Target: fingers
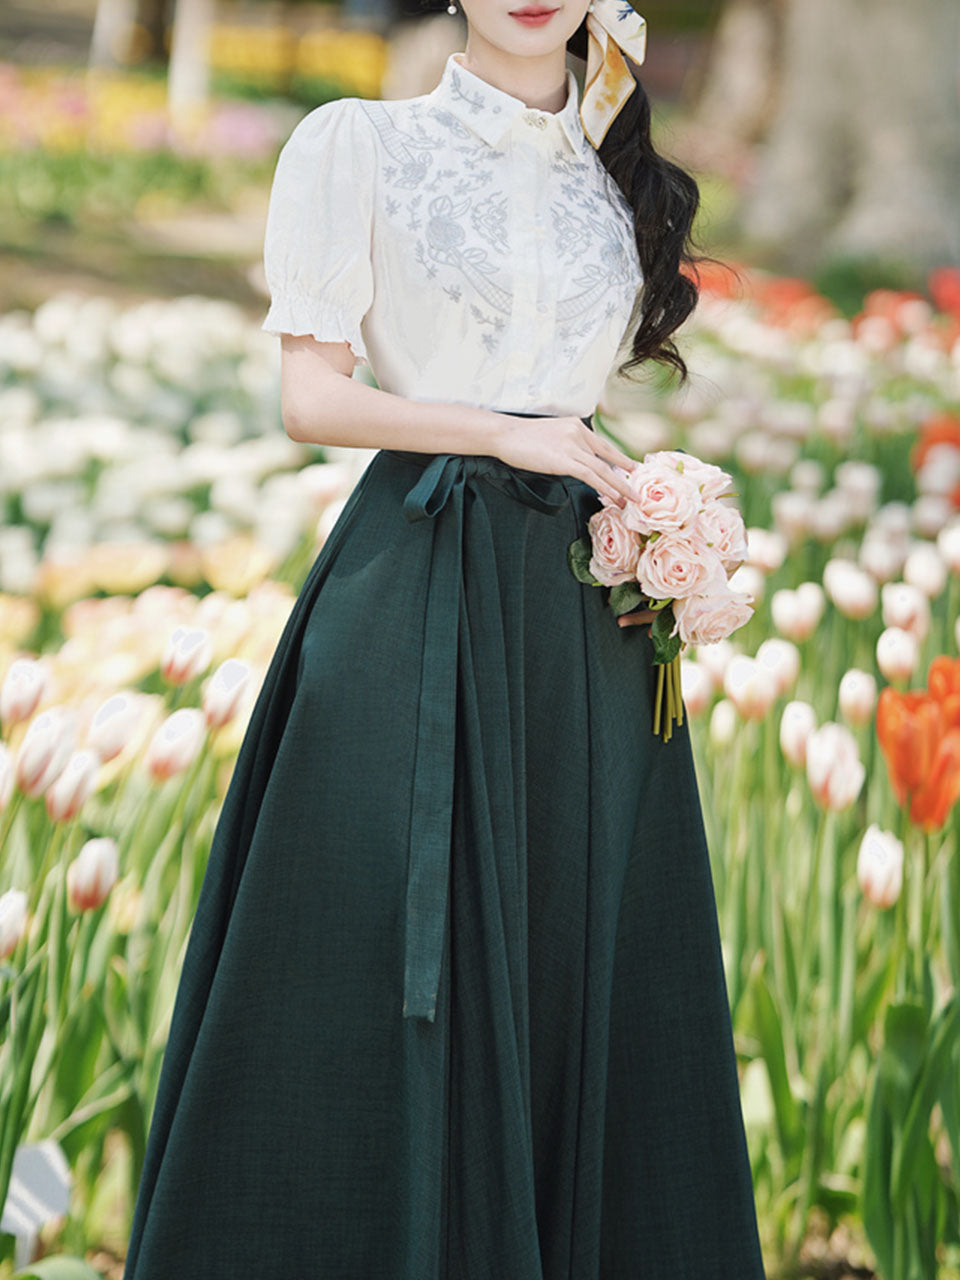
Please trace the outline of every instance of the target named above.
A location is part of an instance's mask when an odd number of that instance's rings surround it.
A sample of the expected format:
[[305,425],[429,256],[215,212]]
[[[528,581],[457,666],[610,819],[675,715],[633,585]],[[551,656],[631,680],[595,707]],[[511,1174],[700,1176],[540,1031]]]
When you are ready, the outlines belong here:
[[637,464],[637,460],[623,451],[609,438],[597,432],[588,430],[589,443],[595,453],[612,465],[618,466],[628,471],[632,470]]
[[600,469],[597,465],[597,460],[594,455],[584,455],[579,468],[571,472],[600,493],[607,496],[621,508],[626,500],[631,494],[624,480],[608,468]]
[[618,616],[617,620],[618,626],[641,625],[650,625],[656,616],[654,612],[650,610],[643,610],[629,613]]

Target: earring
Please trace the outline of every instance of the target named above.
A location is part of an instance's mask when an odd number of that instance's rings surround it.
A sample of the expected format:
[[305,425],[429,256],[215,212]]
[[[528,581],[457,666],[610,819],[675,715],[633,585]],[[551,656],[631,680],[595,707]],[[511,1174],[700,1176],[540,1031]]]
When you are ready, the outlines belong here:
[[447,8],[447,13],[454,16],[457,12],[457,8],[455,3],[450,3]]
[[590,12],[594,11],[594,5],[591,0],[591,4],[590,2],[587,7],[587,11]]

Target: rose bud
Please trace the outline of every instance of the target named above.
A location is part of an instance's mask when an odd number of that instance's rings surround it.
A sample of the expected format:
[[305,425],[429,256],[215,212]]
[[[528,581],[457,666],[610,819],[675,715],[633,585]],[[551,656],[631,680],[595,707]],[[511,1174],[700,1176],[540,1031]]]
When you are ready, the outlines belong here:
[[862,727],[870,721],[874,711],[877,694],[876,681],[871,673],[852,667],[844,673],[839,686],[838,697],[841,713],[848,722],[857,727]]
[[20,657],[11,663],[0,686],[0,718],[6,727],[24,721],[33,715],[47,687],[49,679],[49,665],[42,660],[29,657]]
[[809,703],[801,700],[792,700],[785,705],[781,717],[779,729],[779,740],[782,753],[787,761],[795,767],[802,768],[805,764],[808,739],[817,726],[815,711]]
[[206,732],[206,721],[202,711],[195,707],[183,707],[172,712],[157,728],[148,746],[145,756],[145,764],[148,771],[155,780],[162,781],[186,769],[196,757],[203,743]]
[[913,674],[919,657],[918,643],[911,633],[899,627],[887,627],[878,638],[876,648],[877,664],[882,674],[888,681],[901,682],[908,680]]
[[80,911],[95,909],[103,903],[117,879],[118,871],[118,857],[116,842],[107,836],[88,840],[82,847],[78,855],[68,866],[66,878],[69,903],[73,910]]
[[881,830],[877,824],[871,824],[862,837],[857,860],[857,879],[865,898],[874,906],[880,909],[887,909],[897,901],[901,892],[903,871],[903,844],[893,833]]
[[4,959],[11,955],[22,937],[26,927],[28,898],[24,890],[10,889],[0,895],[0,959]]
[[161,665],[162,674],[168,682],[179,685],[185,683],[199,675],[207,669],[213,656],[213,649],[210,634],[205,628],[190,628],[178,625],[170,635]]
[[74,711],[58,703],[44,710],[32,720],[20,745],[15,768],[16,783],[22,792],[32,797],[38,797],[61,773],[74,749],[77,729],[77,718]]
[[834,722],[827,722],[812,733],[807,741],[806,760],[807,777],[815,800],[821,807],[838,812],[847,808],[857,799],[865,778],[865,767],[860,759],[856,741],[848,728]]

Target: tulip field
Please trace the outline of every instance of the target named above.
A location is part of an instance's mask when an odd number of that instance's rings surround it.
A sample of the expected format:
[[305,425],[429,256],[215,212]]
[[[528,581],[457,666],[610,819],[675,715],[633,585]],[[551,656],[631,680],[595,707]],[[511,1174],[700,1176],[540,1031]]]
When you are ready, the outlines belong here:
[[[689,385],[618,381],[594,417],[630,454],[681,447],[731,472],[748,531],[748,555],[731,584],[752,599],[754,614],[729,640],[682,652],[681,679],[709,838],[761,1233],[769,1276],[882,1276],[892,1280],[960,1279],[960,308],[960,272],[935,271],[924,294],[874,290],[856,316],[843,315],[807,284],[743,269],[704,277],[701,305],[677,338],[692,371]],[[231,305],[196,297],[131,307],[63,294],[35,311],[0,316],[0,1008],[0,1277],[45,1275],[41,1257],[62,1256],[65,1277],[119,1277],[174,994],[216,817],[261,681],[299,586],[360,470],[286,437],[279,422],[278,343]]]

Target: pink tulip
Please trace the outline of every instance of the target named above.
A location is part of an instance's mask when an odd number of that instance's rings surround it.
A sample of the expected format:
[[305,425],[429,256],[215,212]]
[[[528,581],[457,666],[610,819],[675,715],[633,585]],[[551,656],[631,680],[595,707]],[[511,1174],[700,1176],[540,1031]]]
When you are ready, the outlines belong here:
[[48,664],[42,660],[29,657],[20,657],[11,663],[0,686],[0,719],[7,726],[25,721],[33,715],[48,686],[50,672]]
[[78,855],[68,867],[66,876],[68,900],[74,911],[94,910],[103,903],[118,878],[118,853],[115,841],[107,836],[88,840],[82,847]]
[[73,710],[59,704],[47,708],[32,720],[20,746],[15,767],[16,783],[22,792],[32,797],[39,796],[62,772],[74,748],[77,729],[77,716]]
[[183,771],[193,762],[202,746],[206,732],[206,721],[202,711],[195,707],[183,707],[174,711],[157,728],[146,751],[145,764],[150,775],[157,781],[161,781]]
[[75,817],[91,794],[102,762],[98,754],[89,748],[72,753],[62,771],[46,791],[46,807],[51,820],[65,822]]
[[904,848],[902,843],[893,833],[881,830],[876,824],[871,824],[864,833],[859,848],[857,862],[857,879],[865,898],[874,906],[880,909],[886,909],[892,906],[899,898],[902,887]]

